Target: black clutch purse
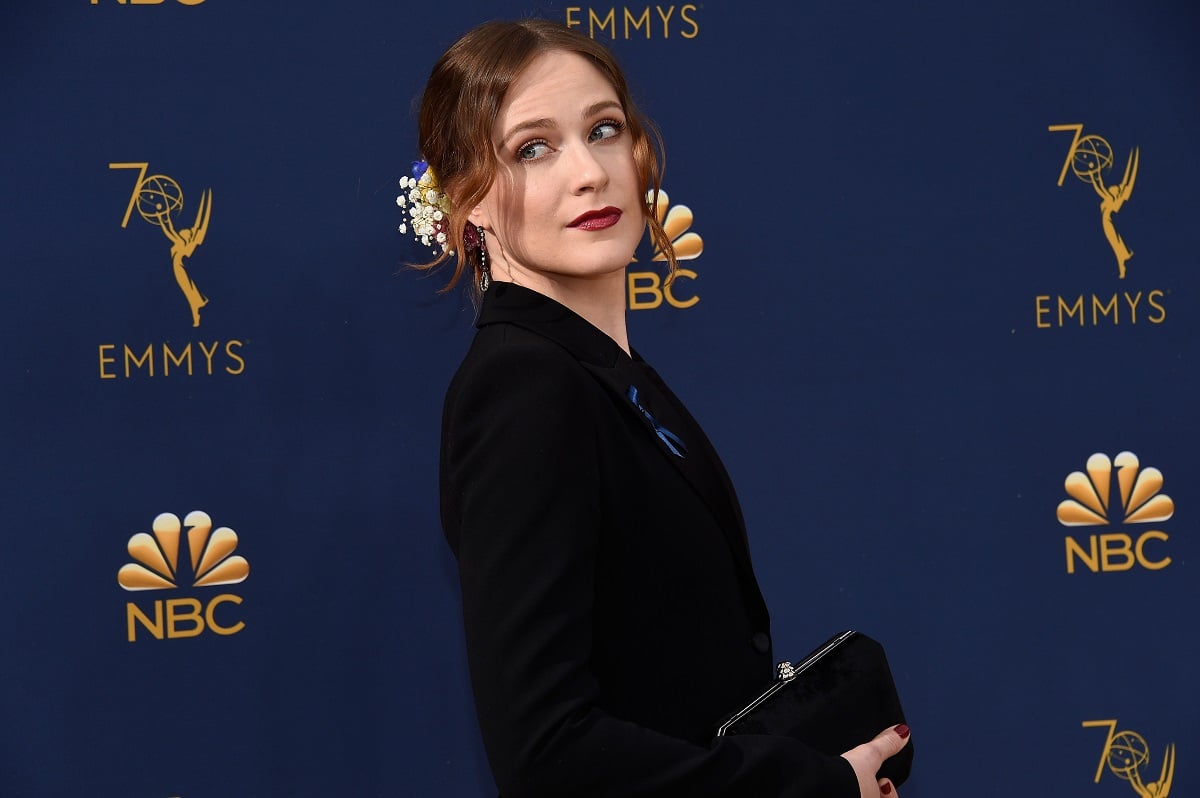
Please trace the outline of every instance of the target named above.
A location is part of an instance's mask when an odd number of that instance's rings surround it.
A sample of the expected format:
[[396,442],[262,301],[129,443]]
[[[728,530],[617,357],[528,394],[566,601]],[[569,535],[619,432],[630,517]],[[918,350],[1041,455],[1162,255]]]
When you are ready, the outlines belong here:
[[[838,755],[872,739],[885,728],[906,722],[883,647],[867,636],[854,631],[846,631],[832,638],[797,664],[780,662],[777,678],[761,695],[726,720],[717,730],[716,735],[763,734],[790,736],[825,754]],[[913,745],[911,739],[900,752],[884,762],[878,774],[900,785],[908,778],[913,760]]]

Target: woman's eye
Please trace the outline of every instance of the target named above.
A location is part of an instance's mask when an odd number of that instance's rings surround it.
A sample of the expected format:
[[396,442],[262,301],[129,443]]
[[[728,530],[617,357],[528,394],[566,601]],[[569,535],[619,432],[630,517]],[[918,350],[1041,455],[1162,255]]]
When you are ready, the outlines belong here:
[[519,148],[517,152],[519,160],[535,160],[545,155],[549,152],[549,147],[545,142],[535,141],[526,144]]
[[599,124],[593,129],[588,140],[594,142],[615,137],[621,132],[623,125],[615,121],[607,121]]

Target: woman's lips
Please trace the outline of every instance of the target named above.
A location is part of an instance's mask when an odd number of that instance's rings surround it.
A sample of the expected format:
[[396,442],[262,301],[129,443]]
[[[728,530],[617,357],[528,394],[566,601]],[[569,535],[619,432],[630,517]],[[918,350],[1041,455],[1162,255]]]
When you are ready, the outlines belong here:
[[622,213],[619,209],[610,206],[599,210],[591,211],[582,214],[570,223],[568,227],[586,230],[600,230],[613,226],[620,220]]

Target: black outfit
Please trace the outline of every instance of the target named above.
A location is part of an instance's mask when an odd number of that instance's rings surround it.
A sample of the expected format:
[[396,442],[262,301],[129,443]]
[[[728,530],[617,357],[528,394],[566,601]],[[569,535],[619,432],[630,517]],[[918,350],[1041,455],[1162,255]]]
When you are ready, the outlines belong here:
[[858,798],[857,782],[849,763],[786,738],[755,736],[711,739],[716,723],[758,693],[772,677],[769,617],[751,567],[741,512],[724,468],[699,427],[654,371],[635,354],[631,359],[609,337],[559,303],[514,284],[494,283],[483,301],[476,338],[448,389],[443,418],[441,493],[443,529],[459,563],[469,663],[479,721],[493,773],[503,798],[580,798],[661,796],[775,798]]

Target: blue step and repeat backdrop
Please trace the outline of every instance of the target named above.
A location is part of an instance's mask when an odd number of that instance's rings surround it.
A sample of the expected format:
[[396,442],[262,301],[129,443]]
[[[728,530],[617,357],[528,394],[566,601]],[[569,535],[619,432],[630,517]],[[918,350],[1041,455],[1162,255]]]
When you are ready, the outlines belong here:
[[452,562],[437,520],[436,465],[441,395],[472,334],[473,307],[462,294],[437,295],[441,282],[403,269],[423,252],[399,232],[398,183],[415,157],[415,104],[434,58],[467,27],[489,18],[549,16],[613,46],[667,143],[666,214],[690,257],[669,289],[647,243],[628,274],[631,337],[706,425],[739,487],[780,656],[798,655],[842,627],[862,628],[887,645],[920,753],[904,798],[961,795],[1180,798],[1200,791],[1200,703],[1196,696],[1200,458],[1198,454],[1200,15],[1192,2],[776,3],[336,2],[330,0],[61,0],[6,4],[0,15],[4,213],[3,511],[8,520],[0,582],[0,795],[144,798],[495,795],[474,726]]

